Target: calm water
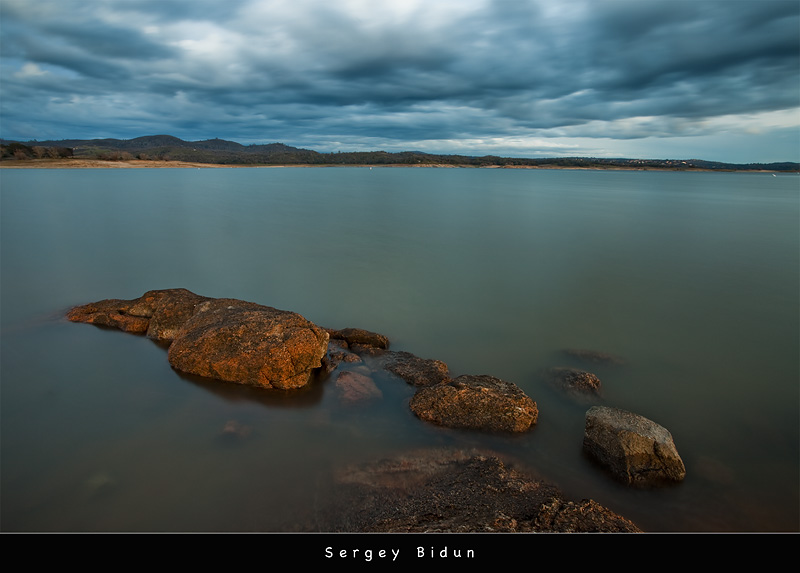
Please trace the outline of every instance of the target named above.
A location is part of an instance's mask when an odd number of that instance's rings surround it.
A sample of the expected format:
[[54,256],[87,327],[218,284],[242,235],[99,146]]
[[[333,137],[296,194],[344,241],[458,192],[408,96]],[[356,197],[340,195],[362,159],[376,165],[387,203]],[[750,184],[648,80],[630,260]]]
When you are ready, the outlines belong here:
[[[800,481],[799,311],[800,177],[758,174],[361,168],[255,169],[0,170],[2,264],[2,529],[36,531],[286,531],[311,516],[330,470],[346,462],[370,461],[421,446],[488,447],[560,485],[570,498],[594,498],[650,531],[797,531]],[[381,380],[384,402],[364,410],[341,410],[329,380],[291,398],[179,376],[169,366],[164,349],[144,338],[62,320],[66,308],[102,298],[134,298],[149,289],[183,287],[207,296],[239,298],[294,311],[325,327],[363,327],[389,335],[395,348],[449,363],[452,375],[489,373],[516,383],[540,404],[540,424],[525,436],[505,437],[444,430],[419,422],[406,407],[412,390],[403,383]],[[558,364],[557,351],[572,347],[607,351],[626,358],[625,367],[595,370],[604,383],[606,403],[646,415],[670,429],[689,472],[683,484],[658,491],[632,491],[618,485],[582,458],[584,408],[562,400],[537,379],[537,370]],[[236,439],[222,431],[230,420],[247,429],[248,436]]]

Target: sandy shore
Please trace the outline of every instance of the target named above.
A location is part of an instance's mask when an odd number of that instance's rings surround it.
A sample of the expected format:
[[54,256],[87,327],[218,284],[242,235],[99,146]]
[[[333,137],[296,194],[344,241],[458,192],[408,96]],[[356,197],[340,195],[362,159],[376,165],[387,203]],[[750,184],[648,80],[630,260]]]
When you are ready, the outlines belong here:
[[60,169],[67,168],[209,168],[242,167],[240,164],[236,166],[188,162],[176,161],[158,161],[138,160],[112,161],[93,159],[71,158],[73,159],[45,159],[9,160],[0,162],[0,168],[56,168]]

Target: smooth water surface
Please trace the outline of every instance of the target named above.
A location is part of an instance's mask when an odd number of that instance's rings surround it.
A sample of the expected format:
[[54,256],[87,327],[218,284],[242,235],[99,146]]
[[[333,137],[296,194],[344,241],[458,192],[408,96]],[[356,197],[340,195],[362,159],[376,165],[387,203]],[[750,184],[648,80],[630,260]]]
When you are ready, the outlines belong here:
[[[2,325],[2,530],[7,531],[277,531],[307,527],[331,470],[346,463],[370,461],[422,446],[489,448],[559,485],[571,499],[593,498],[650,531],[798,531],[799,475],[798,315],[800,220],[799,177],[766,174],[381,168],[242,168],[234,169],[0,170]],[[540,405],[539,424],[523,436],[495,436],[441,429],[417,420],[406,406],[414,389],[389,377],[379,381],[385,400],[366,409],[342,409],[329,379],[291,396],[180,376],[168,365],[165,349],[142,337],[63,320],[68,307],[105,298],[136,298],[149,289],[184,287],[206,296],[239,298],[298,312],[321,326],[364,328],[389,335],[393,348],[448,362],[452,374],[491,374],[516,383]],[[537,376],[541,369],[559,365],[564,348],[594,349],[624,357],[625,366],[595,369],[603,382],[605,403],[642,414],[670,429],[688,470],[684,483],[664,489],[637,492],[616,484],[581,455],[585,409],[553,393]]]

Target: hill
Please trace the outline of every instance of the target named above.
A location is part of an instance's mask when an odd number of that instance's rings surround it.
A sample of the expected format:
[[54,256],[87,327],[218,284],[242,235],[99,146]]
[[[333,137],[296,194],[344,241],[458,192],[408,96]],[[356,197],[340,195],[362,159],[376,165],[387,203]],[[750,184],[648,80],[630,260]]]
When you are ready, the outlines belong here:
[[440,165],[470,167],[529,167],[554,168],[712,170],[745,170],[800,171],[800,162],[733,164],[694,159],[684,160],[568,157],[556,158],[514,158],[491,156],[437,155],[417,151],[391,152],[384,151],[323,153],[277,143],[248,145],[216,138],[202,141],[185,141],[171,135],[154,135],[125,140],[111,138],[84,140],[75,139],[21,142],[0,140],[0,151],[3,159],[18,159],[52,157],[72,157],[88,159],[121,160],[141,159],[146,160],[165,160],[228,165]]

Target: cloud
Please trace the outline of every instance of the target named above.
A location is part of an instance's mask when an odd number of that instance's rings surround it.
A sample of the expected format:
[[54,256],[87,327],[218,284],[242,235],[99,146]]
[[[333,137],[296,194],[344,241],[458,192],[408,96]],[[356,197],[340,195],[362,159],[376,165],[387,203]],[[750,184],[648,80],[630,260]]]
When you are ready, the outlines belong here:
[[19,71],[15,72],[14,76],[21,79],[35,78],[47,75],[48,73],[47,71],[42,69],[36,63],[26,62]]
[[126,137],[165,132],[188,138],[224,137],[244,142],[282,141],[289,143],[347,142],[362,149],[365,142],[385,141],[393,148],[431,148],[437,145],[481,154],[502,147],[524,153],[526,141],[538,150],[574,148],[542,144],[549,138],[596,139],[605,146],[631,139],[710,136],[721,131],[764,134],[775,126],[754,124],[775,113],[798,117],[800,53],[800,5],[792,1],[581,1],[553,2],[514,0],[343,2],[313,0],[151,1],[1,0],[2,36],[0,71],[4,131],[40,126],[38,133],[3,133],[3,137]]

